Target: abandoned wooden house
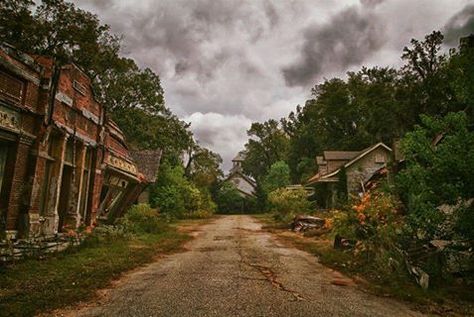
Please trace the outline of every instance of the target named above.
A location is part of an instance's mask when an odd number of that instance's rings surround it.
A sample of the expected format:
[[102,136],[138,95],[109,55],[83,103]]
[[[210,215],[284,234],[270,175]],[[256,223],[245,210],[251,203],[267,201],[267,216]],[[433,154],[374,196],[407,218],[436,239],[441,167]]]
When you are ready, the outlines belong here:
[[242,168],[242,162],[244,161],[245,157],[243,152],[239,152],[236,156],[232,161],[233,165],[226,180],[232,183],[237,189],[242,197],[246,198],[249,197],[255,197],[256,184],[254,180],[244,174]]
[[356,195],[365,191],[364,185],[368,180],[391,160],[392,154],[392,149],[382,143],[378,143],[361,151],[324,151],[322,156],[317,156],[316,161],[318,168],[318,172],[307,181],[305,185],[311,185],[318,189],[320,194],[323,193],[320,202],[326,209],[334,206],[338,196],[338,192],[343,188],[345,196],[352,194]]
[[53,58],[25,54],[5,44],[0,44],[0,238],[10,239],[53,236],[68,230],[74,230],[81,226],[94,226],[98,219],[108,219],[119,216],[136,200],[147,181],[131,157],[122,132],[107,116],[104,108],[95,98],[89,77],[78,67],[72,64],[62,66],[56,73]]

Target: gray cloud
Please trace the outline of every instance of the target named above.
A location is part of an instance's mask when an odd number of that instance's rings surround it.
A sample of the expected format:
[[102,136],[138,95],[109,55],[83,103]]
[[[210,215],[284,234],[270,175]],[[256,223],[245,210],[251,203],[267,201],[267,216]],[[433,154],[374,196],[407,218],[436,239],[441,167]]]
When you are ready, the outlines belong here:
[[371,8],[375,7],[385,1],[386,0],[360,0],[361,5],[368,7],[372,7]]
[[350,66],[359,64],[369,57],[371,53],[376,51],[381,47],[385,40],[382,26],[375,15],[370,12],[361,11],[358,7],[351,7],[337,14],[326,24],[322,26],[314,25],[307,28],[304,33],[304,44],[302,48],[300,60],[290,66],[283,68],[283,72],[286,82],[289,86],[306,85],[311,84],[324,73],[330,71],[341,71],[345,70]]
[[449,45],[457,45],[460,37],[466,36],[474,33],[474,5],[471,4],[466,6],[452,17],[448,21],[444,28],[445,42]]

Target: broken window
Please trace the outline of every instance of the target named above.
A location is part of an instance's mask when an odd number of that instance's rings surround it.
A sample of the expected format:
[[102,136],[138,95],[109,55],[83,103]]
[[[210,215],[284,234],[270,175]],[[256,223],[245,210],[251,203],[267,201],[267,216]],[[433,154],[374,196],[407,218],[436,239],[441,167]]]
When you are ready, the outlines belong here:
[[128,185],[128,181],[124,179],[117,176],[112,175],[108,175],[105,179],[101,194],[100,217],[105,218],[114,208],[123,196],[125,192]]

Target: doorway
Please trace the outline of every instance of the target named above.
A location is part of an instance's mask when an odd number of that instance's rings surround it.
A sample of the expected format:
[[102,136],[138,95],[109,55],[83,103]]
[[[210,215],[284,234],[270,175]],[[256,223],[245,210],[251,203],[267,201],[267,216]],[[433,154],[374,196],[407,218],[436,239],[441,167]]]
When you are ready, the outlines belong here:
[[59,195],[60,193],[58,208],[58,214],[59,218],[58,231],[61,232],[63,231],[66,217],[67,217],[68,211],[70,207],[70,190],[72,183],[73,167],[68,165],[63,165],[63,171],[61,181],[61,185]]

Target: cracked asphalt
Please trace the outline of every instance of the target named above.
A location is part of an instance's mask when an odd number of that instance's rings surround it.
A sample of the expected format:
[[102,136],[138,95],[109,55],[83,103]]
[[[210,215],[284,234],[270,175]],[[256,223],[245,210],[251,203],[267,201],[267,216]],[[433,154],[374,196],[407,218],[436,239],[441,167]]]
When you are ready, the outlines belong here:
[[310,254],[281,244],[269,233],[261,231],[261,225],[250,216],[225,216],[199,228],[195,239],[186,245],[187,251],[165,257],[122,278],[113,289],[109,290],[106,297],[99,302],[72,313],[73,316],[269,316],[421,316],[421,314],[410,310],[406,305],[391,299],[375,296],[358,289],[353,283],[343,286],[334,285],[335,279],[345,281],[343,276],[318,263],[317,258]]

